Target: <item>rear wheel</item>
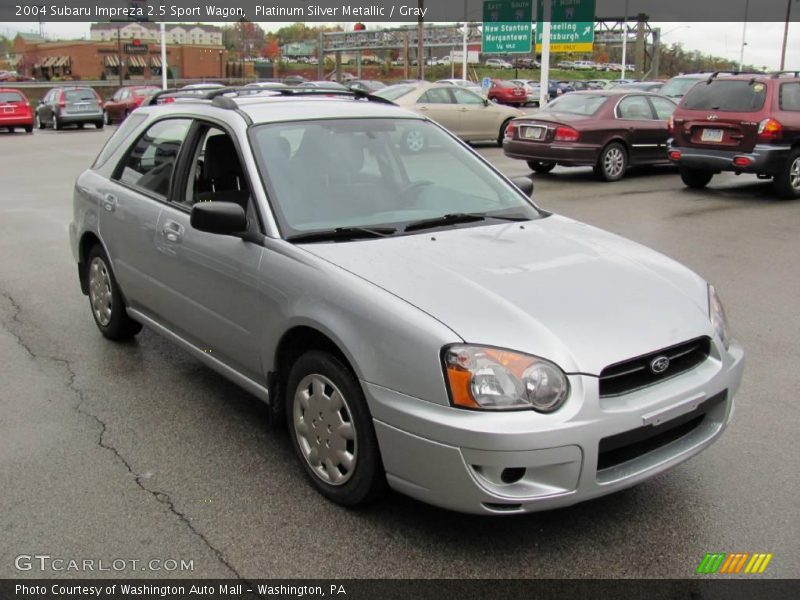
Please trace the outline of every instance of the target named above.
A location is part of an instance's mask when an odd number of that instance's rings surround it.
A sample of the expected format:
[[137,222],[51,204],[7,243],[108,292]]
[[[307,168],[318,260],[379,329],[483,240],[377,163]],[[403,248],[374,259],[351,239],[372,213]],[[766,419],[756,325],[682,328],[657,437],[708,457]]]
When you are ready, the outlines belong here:
[[800,197],[800,148],[796,148],[790,154],[786,163],[779,173],[775,177],[773,183],[775,189],[779,197],[786,199],[792,199]]
[[681,167],[680,170],[680,175],[683,182],[686,186],[692,189],[704,189],[714,176],[714,172],[706,170]]
[[603,149],[599,158],[598,163],[595,169],[595,173],[604,181],[610,182],[617,181],[623,178],[626,172],[628,159],[625,147],[620,142],[612,142]]
[[54,113],[53,118],[53,128],[57,130],[61,130],[63,128],[63,124],[60,121],[57,114],[56,116]]
[[104,122],[102,121],[96,121],[94,124],[97,130],[98,129],[103,129],[104,125]]
[[334,502],[347,506],[363,504],[377,497],[386,487],[386,479],[370,414],[360,384],[351,371],[336,356],[320,351],[310,351],[298,358],[289,373],[286,388],[286,406],[288,426],[293,445],[306,472],[316,489]]
[[526,162],[530,169],[537,173],[545,174],[550,172],[554,169],[556,165],[554,162],[542,161],[535,161],[531,160]]
[[24,130],[25,128],[26,133],[32,133],[33,129],[33,125],[27,125],[29,126],[25,126]]
[[105,337],[112,340],[120,340],[127,339],[137,334],[141,330],[142,325],[128,316],[125,309],[123,297],[110,266],[110,262],[102,247],[97,243],[90,252],[87,261],[87,276],[89,291],[89,298],[92,314],[98,328]]
[[497,140],[498,146],[502,147],[503,141],[505,137],[505,131],[512,119],[507,119],[502,123]]

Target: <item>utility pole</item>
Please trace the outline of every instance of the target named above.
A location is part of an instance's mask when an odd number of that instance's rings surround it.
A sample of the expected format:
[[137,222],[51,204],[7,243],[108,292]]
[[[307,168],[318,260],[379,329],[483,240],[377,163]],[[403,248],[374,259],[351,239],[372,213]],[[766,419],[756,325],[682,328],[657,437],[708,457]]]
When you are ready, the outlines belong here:
[[419,15],[418,18],[418,32],[417,55],[417,79],[424,80],[424,17],[422,16],[424,7],[424,0],[418,0]]
[[[464,0],[464,18],[463,29],[462,50],[463,54],[462,59],[462,79],[467,80],[468,56],[468,15],[467,0]],[[454,61],[452,59],[452,51],[451,54],[451,65]]]
[[625,12],[623,24],[622,56],[622,61],[621,74],[620,79],[624,79],[626,74],[627,48],[627,37],[628,31],[627,27],[628,7],[628,0],[625,0]]
[[739,65],[739,70],[744,72],[744,57],[746,42],[747,23],[749,4],[749,0],[745,0],[745,8],[743,28],[741,49]]
[[118,55],[118,64],[119,86],[122,87],[123,85],[123,60],[122,51],[121,36],[120,25],[117,25],[117,29]]

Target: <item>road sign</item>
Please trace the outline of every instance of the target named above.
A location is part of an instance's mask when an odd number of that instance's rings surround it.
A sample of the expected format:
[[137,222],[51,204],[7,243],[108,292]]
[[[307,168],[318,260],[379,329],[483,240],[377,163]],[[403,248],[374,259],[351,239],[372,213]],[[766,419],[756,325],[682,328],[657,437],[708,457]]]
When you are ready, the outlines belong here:
[[482,53],[530,53],[532,44],[532,0],[483,0]]
[[[593,51],[595,16],[595,0],[552,0],[551,33],[551,52],[589,52]],[[537,11],[537,25],[543,21],[543,0],[538,0]],[[541,27],[537,27],[536,51],[541,52]]]

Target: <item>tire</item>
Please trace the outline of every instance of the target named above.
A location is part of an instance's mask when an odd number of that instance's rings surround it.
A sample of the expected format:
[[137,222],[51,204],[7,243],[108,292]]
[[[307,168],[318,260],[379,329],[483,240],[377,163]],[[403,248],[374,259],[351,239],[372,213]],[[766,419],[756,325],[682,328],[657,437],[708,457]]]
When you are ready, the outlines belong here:
[[299,357],[289,371],[286,388],[286,411],[289,434],[298,457],[314,487],[327,498],[343,506],[356,506],[365,504],[379,497],[387,487],[386,480],[371,417],[359,382],[350,370],[336,356],[320,351],[311,351]]
[[103,113],[103,123],[106,125],[111,125],[111,120],[109,115],[106,110]]
[[683,182],[686,186],[692,189],[704,189],[714,176],[714,172],[701,169],[696,169],[684,167],[680,167],[680,175]]
[[601,153],[596,166],[595,172],[601,180],[608,182],[618,181],[624,177],[628,163],[628,158],[627,151],[624,145],[618,142],[612,142],[605,147]]
[[85,125],[85,123],[81,122],[77,124],[78,129],[83,129]]
[[35,124],[37,128],[41,130],[45,129],[45,124],[42,122],[38,112],[37,112],[35,116]]
[[24,127],[25,132],[29,134],[33,132],[33,125],[29,125]]
[[55,130],[59,130],[63,129],[63,125],[58,119],[58,117],[55,113],[53,116],[53,127]]
[[535,161],[531,160],[526,162],[531,170],[537,173],[544,174],[551,172],[555,167],[557,165],[553,162],[543,161]]
[[512,119],[506,119],[502,124],[499,133],[497,141],[498,147],[502,147],[505,136],[505,131],[508,125]]
[[8,127],[7,130],[8,133],[13,134],[15,131],[15,127]]
[[91,312],[96,324],[102,335],[111,340],[117,341],[131,338],[141,330],[142,325],[128,316],[125,309],[124,300],[111,268],[109,260],[102,247],[98,244],[91,249],[87,260],[86,273],[89,289],[89,301]]
[[773,183],[774,189],[779,197],[785,199],[791,199],[800,198],[800,148],[795,148],[790,153],[786,163],[775,177]]
[[94,124],[96,129],[101,130],[103,129],[104,125],[103,121],[96,121]]
[[419,129],[412,128],[404,135],[404,143],[407,151],[414,153],[419,153],[424,149],[426,142],[423,132]]

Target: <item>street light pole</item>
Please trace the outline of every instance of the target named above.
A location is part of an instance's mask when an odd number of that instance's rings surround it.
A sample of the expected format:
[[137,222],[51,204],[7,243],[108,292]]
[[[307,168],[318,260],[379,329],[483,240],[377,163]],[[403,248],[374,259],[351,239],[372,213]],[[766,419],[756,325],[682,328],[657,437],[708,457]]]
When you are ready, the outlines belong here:
[[791,16],[792,2],[794,0],[787,0],[787,9],[786,16],[783,39],[781,56],[780,69],[782,72],[785,68],[785,63],[787,47],[789,29],[789,25]]
[[739,65],[739,70],[742,71],[744,70],[744,60],[745,46],[747,45],[746,40],[747,22],[749,6],[749,0],[745,0],[745,10],[743,28],[741,49]]
[[123,85],[123,60],[122,53],[121,34],[120,27],[121,26],[117,25],[117,36],[118,64],[119,86],[122,87]]
[[626,71],[627,51],[627,32],[628,0],[625,0],[625,11],[623,23],[623,32],[622,55],[622,59],[621,74],[620,79],[624,79]]

